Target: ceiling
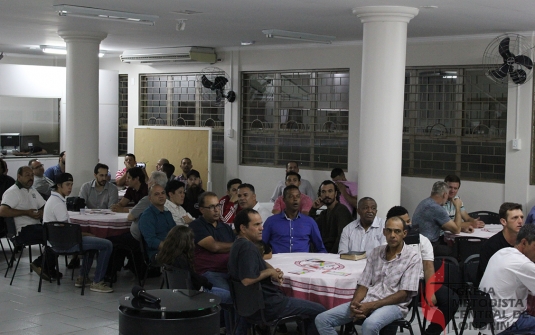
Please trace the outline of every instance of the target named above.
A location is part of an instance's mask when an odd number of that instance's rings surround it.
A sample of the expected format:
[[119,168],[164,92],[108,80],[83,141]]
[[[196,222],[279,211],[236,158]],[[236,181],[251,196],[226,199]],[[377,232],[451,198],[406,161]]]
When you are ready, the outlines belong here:
[[[178,46],[204,46],[224,49],[253,48],[295,44],[300,42],[278,39],[268,39],[262,33],[262,29],[278,29],[337,36],[334,44],[355,43],[362,39],[362,23],[352,12],[354,7],[376,5],[400,5],[420,8],[420,13],[409,23],[408,38],[489,34],[496,36],[506,32],[535,32],[535,2],[531,0],[376,0],[153,0],[90,0],[0,0],[0,51],[9,54],[25,54],[44,55],[36,47],[40,45],[65,45],[64,41],[57,34],[57,30],[82,30],[107,32],[108,36],[101,44],[101,49],[119,53],[127,49],[133,49]],[[74,17],[60,17],[54,10],[54,4],[67,4],[138,13],[158,15],[159,19],[154,26]],[[176,31],[176,19],[187,19],[185,30]],[[255,46],[241,47],[240,41],[256,41]],[[176,13],[188,9],[199,13],[189,15]]]

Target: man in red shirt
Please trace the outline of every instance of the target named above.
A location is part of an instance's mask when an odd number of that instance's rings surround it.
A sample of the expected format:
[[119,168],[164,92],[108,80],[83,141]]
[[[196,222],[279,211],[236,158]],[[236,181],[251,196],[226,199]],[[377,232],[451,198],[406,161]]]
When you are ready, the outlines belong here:
[[241,209],[238,204],[238,188],[243,182],[239,179],[232,179],[227,182],[227,195],[221,198],[219,202],[221,206],[221,221],[227,224],[232,225],[237,212]]

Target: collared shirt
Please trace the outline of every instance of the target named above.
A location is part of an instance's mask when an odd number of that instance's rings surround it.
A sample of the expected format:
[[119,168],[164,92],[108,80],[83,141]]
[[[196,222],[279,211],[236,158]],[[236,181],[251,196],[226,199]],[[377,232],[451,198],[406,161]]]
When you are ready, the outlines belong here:
[[433,243],[437,242],[439,238],[443,233],[442,226],[451,220],[448,214],[441,205],[439,205],[436,201],[429,197],[421,201],[414,211],[412,218],[412,224],[419,226],[421,234],[425,236]]
[[177,226],[178,225],[186,225],[186,223],[182,217],[187,216],[192,219],[194,218],[188,213],[186,211],[183,207],[175,204],[169,200],[166,200],[165,207],[166,209],[170,211]]
[[115,176],[115,180],[119,180],[120,178],[124,176],[127,170],[126,167],[117,171]]
[[43,222],[70,222],[69,214],[68,213],[65,198],[60,194],[52,190],[50,198],[47,201],[44,207]]
[[271,210],[260,204],[260,202],[257,202],[253,208],[255,210],[259,213],[262,219],[263,223],[267,222],[266,221],[272,214]]
[[153,205],[151,204],[141,215],[139,219],[139,229],[147,245],[147,253],[151,258],[158,252],[158,248],[161,242],[165,240],[169,231],[176,226],[171,213],[167,210],[161,211]]
[[133,237],[137,240],[139,241],[141,238],[141,234],[139,228],[139,218],[141,215],[151,204],[148,196],[145,196],[131,209],[129,214],[133,216],[134,217],[134,221],[132,223],[130,227],[130,232]]
[[32,187],[38,191],[45,199],[46,200],[50,197],[51,193],[51,188],[55,183],[50,179],[44,175],[43,176],[43,177],[34,176],[34,182]]
[[[314,199],[317,195],[317,194],[314,190],[311,184],[308,180],[302,178],[301,181],[299,188],[301,194],[305,194],[311,198],[312,199]],[[275,202],[276,201],[278,197],[283,195],[283,191],[286,186],[285,184],[285,180],[281,181],[279,181],[270,200],[271,202]]]
[[[454,220],[455,219],[456,209],[454,203],[453,205],[453,201],[448,200],[442,207],[447,211],[450,218],[450,219]],[[460,207],[461,211],[465,211],[464,204],[463,202]],[[460,198],[457,196],[453,198],[455,199]]]
[[177,176],[176,175],[175,180],[177,180],[184,183],[185,187],[184,185],[184,191],[188,190],[187,189],[187,177],[184,177],[183,174],[181,174]]
[[[338,181],[342,183],[346,186],[346,191],[349,195],[354,196],[356,197],[358,193],[358,186],[356,182],[346,181]],[[347,207],[351,214],[352,213],[353,213],[355,209],[345,198],[343,195],[340,195],[340,203],[341,203]]]
[[118,190],[116,186],[108,182],[105,183],[104,189],[100,192],[96,190],[96,180],[84,183],[81,188],[79,193],[79,197],[85,199],[86,207],[92,209],[108,209],[114,204],[118,202]]
[[382,245],[373,249],[367,255],[366,262],[366,266],[357,283],[368,288],[367,294],[361,302],[371,302],[383,299],[402,290],[407,291],[407,296],[405,300],[397,305],[405,316],[408,311],[408,306],[412,298],[418,292],[419,276],[422,270],[422,264],[421,257],[415,249],[407,247],[404,243],[402,251],[389,261],[386,258],[386,251],[387,245]]
[[134,206],[144,197],[148,195],[148,186],[146,183],[142,183],[144,184],[141,184],[138,190],[136,190],[132,187],[128,187],[125,193],[124,198],[128,199],[131,204],[132,202]]
[[263,241],[271,245],[273,253],[309,252],[309,243],[312,242],[318,252],[326,253],[317,224],[313,219],[308,216],[298,213],[296,218],[292,219],[288,218],[284,211],[268,218],[264,224],[262,235]]
[[63,173],[59,164],[56,165],[51,167],[49,167],[44,173],[44,175],[48,178],[54,182],[55,182],[57,177]]
[[370,227],[366,231],[361,224],[360,218],[349,223],[343,230],[341,235],[338,249],[338,253],[346,253],[350,251],[364,251],[369,252],[376,247],[380,245],[386,244],[386,240],[383,234],[383,229],[385,225],[385,221],[382,219],[376,216]]
[[[32,188],[28,189],[24,188],[18,181],[3,193],[1,204],[13,209],[22,210],[31,210],[29,209],[37,210],[43,208],[46,202],[38,192]],[[14,217],[15,224],[18,232],[20,232],[21,228],[28,225],[37,224],[41,223],[39,219],[35,219],[25,215]]]

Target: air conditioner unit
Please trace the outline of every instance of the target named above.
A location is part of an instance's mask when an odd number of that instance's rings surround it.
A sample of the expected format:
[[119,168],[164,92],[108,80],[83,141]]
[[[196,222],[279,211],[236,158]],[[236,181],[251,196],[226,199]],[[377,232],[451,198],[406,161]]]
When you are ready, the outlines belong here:
[[164,48],[152,49],[130,50],[125,50],[120,57],[121,61],[127,63],[144,64],[163,63],[186,62],[216,63],[217,57],[215,49],[207,47],[178,47],[176,48]]

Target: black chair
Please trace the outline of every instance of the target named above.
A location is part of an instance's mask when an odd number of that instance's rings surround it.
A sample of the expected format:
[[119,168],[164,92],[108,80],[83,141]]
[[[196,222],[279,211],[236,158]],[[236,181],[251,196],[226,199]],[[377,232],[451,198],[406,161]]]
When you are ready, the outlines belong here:
[[487,239],[475,237],[464,236],[460,237],[455,237],[455,246],[457,258],[459,264],[463,264],[466,259],[472,255],[479,254],[482,246]]
[[475,254],[470,256],[464,261],[463,266],[463,282],[467,284],[471,285],[475,287],[478,287],[479,283],[477,279],[477,275],[479,264],[479,260],[480,256],[479,254]]
[[0,245],[6,261],[6,265],[7,263],[9,268],[9,260],[7,256],[6,251],[3,244],[1,240],[2,238],[6,238],[7,243],[11,253],[13,253],[13,249],[12,249],[10,241],[8,237],[7,225],[6,224],[3,217],[0,217]]
[[[8,264],[4,277],[7,277],[8,272],[11,267],[13,267],[16,255],[16,250],[20,251],[12,276],[10,283],[12,285],[17,269],[25,247],[28,247],[29,253],[29,262],[32,263],[32,245],[38,245],[39,247],[40,254],[42,257],[42,247],[43,241],[42,237],[38,239],[28,240],[23,243],[17,242],[16,238],[17,232],[16,226],[13,218],[3,218],[6,224],[7,232],[6,237],[12,241],[13,245],[13,249],[12,256]],[[30,273],[32,270],[30,267]]]
[[473,212],[469,213],[469,216],[473,218],[477,218],[479,217],[481,221],[483,221],[486,225],[489,224],[501,224],[500,221],[499,214],[494,212],[486,211],[475,211],[477,212]]
[[[151,259],[148,254],[147,251],[147,247],[146,242],[143,236],[144,235],[140,235],[140,245],[141,251],[146,268],[143,279],[140,284],[141,287],[144,287],[148,274],[151,268],[160,268],[163,266],[154,259]],[[164,284],[164,278],[162,278],[160,289],[162,289]]]
[[163,269],[164,275],[165,284],[167,289],[184,289],[191,290],[192,288],[191,274],[188,270],[182,269],[169,265],[164,265]]
[[[472,311],[473,317],[472,324],[474,328],[480,329],[487,328],[488,324],[492,334],[493,335],[495,334],[494,327],[494,315],[492,309],[492,301],[489,294],[480,290],[476,288],[472,287],[469,292],[468,305],[464,315],[461,327],[461,331],[460,335],[462,335],[465,328],[467,328],[466,321],[468,316]],[[480,335],[483,333],[479,332],[478,334]]]
[[434,263],[435,271],[438,271],[444,263],[444,280],[443,284],[447,286],[451,289],[457,293],[461,290],[462,286],[462,278],[461,269],[458,262],[455,258],[447,256],[435,256]]
[[[252,334],[255,334],[254,325],[258,325],[267,326],[272,328],[271,334],[275,335],[277,326],[280,324],[285,324],[291,322],[297,322],[301,334],[306,334],[304,323],[304,320],[308,317],[300,315],[293,315],[279,318],[272,320],[267,320],[264,311],[265,305],[260,281],[249,286],[245,286],[239,281],[231,278],[230,283],[230,290],[236,312],[239,316],[245,318],[251,325]],[[251,318],[252,316],[259,314],[260,319],[255,318]],[[235,334],[237,326],[233,328],[233,334]]]
[[117,277],[116,268],[117,270],[116,257],[116,253],[123,251],[130,254],[132,264],[134,271],[133,271],[137,279],[140,286],[144,286],[142,284],[140,273],[141,269],[138,269],[136,264],[136,250],[133,250],[130,246],[123,244],[114,244],[113,249],[112,256],[110,257],[112,264],[113,273],[110,284],[110,287],[112,287],[113,283],[116,282]]
[[[55,254],[55,261],[56,271],[59,272],[58,255],[84,255],[90,251],[83,249],[82,236],[81,228],[79,224],[74,224],[62,222],[49,222],[44,224],[44,239],[49,246],[51,251]],[[86,274],[83,279],[81,295],[84,295]],[[42,278],[40,278],[39,283],[38,292],[41,292],[42,282]],[[46,257],[43,257],[43,269],[46,265]],[[75,269],[73,267],[71,279],[74,279],[74,273]],[[57,275],[57,285],[60,285],[60,279]]]

